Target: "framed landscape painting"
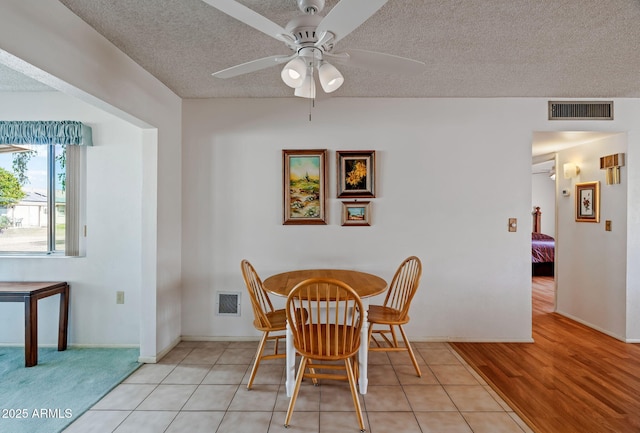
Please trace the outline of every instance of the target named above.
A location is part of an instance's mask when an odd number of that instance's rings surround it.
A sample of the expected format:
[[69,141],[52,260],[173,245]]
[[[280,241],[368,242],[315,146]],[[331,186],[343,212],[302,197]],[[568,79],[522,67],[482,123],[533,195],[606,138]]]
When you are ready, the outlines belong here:
[[287,225],[298,224],[326,224],[327,169],[327,149],[319,150],[283,150],[283,224]]
[[360,202],[355,201],[351,202],[343,202],[342,223],[343,226],[367,226],[371,225],[370,218],[370,202],[368,201]]
[[337,151],[337,198],[359,198],[364,197],[371,198],[375,197],[375,151],[367,150],[369,151]]
[[575,220],[578,222],[599,222],[600,212],[600,182],[598,181],[578,183],[575,185],[576,191],[575,195],[576,215]]

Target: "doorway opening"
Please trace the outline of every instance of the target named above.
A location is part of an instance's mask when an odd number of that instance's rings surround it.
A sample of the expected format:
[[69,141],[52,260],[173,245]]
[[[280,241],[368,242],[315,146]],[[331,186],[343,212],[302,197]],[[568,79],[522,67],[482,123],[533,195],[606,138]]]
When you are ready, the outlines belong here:
[[[565,253],[576,240],[575,236],[582,236],[576,229],[574,218],[574,191],[576,183],[605,179],[599,168],[598,160],[611,146],[615,146],[621,132],[575,131],[533,131],[532,144],[532,190],[531,219],[532,235],[532,279],[539,279],[531,284],[534,298],[541,296],[552,301],[550,313],[558,309],[558,297],[568,280],[562,272],[562,258],[568,255],[559,254],[558,243]],[[583,166],[582,173],[571,176],[564,173],[564,166],[568,161]],[[547,249],[535,250],[535,242],[545,245]],[[545,293],[534,293],[543,286]],[[566,284],[568,290],[572,290],[570,284]],[[572,264],[563,263],[567,266]]]

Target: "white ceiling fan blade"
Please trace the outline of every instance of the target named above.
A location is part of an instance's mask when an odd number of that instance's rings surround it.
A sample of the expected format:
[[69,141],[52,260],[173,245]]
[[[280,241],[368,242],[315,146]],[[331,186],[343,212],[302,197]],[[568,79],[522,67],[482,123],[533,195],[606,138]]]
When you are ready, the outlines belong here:
[[212,75],[217,78],[229,78],[271,67],[284,63],[294,58],[297,55],[275,55],[251,61],[241,64],[213,73]]
[[351,49],[343,53],[337,53],[333,55],[325,53],[325,58],[333,62],[384,72],[392,73],[417,74],[425,70],[426,63],[403,57],[377,52],[363,50]]
[[216,8],[230,16],[280,41],[288,42],[287,36],[290,32],[263,16],[243,5],[233,0],[202,0],[206,3]]
[[329,31],[335,35],[334,42],[336,42],[349,34],[369,18],[385,4],[389,0],[342,0],[332,8],[318,26],[316,30],[316,34],[323,34],[323,32]]

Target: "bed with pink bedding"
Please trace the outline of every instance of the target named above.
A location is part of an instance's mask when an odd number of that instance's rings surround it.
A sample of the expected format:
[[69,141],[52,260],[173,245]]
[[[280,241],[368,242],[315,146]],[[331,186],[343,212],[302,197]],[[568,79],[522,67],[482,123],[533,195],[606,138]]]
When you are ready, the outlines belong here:
[[554,272],[555,250],[555,239],[548,235],[537,232],[532,232],[532,271],[533,275],[540,275],[553,276]]

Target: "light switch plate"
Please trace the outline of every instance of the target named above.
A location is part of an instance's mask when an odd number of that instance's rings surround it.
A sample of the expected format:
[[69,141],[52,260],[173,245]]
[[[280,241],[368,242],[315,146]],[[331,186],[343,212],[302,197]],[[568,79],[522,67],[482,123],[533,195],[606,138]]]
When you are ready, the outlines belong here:
[[509,218],[508,223],[508,231],[511,232],[516,232],[517,230],[517,218]]
[[605,229],[606,231],[610,231],[612,230],[611,227],[611,220],[606,220],[605,223]]

